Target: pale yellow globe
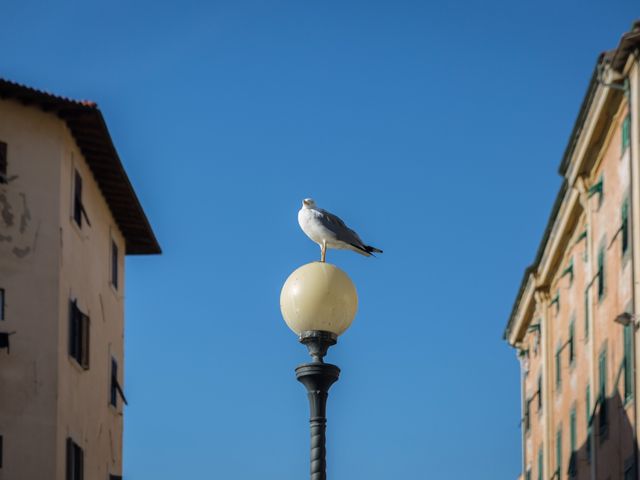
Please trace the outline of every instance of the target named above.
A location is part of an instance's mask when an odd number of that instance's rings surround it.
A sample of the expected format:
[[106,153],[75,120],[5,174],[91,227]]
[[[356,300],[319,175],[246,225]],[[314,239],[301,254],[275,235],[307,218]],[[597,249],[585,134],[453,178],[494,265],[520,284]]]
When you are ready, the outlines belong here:
[[298,335],[306,331],[328,331],[340,336],[351,324],[356,314],[358,305],[358,299],[355,286],[346,273],[334,265],[321,262],[313,262],[300,267],[289,276],[284,285],[281,292],[280,303],[282,314],[287,325]]

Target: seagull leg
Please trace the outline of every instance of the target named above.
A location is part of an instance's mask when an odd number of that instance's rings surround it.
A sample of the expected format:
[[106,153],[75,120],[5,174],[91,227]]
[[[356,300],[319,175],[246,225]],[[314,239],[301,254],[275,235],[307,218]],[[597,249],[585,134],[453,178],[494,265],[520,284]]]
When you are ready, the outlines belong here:
[[326,257],[326,241],[323,241],[321,248],[321,262],[323,262],[324,264]]

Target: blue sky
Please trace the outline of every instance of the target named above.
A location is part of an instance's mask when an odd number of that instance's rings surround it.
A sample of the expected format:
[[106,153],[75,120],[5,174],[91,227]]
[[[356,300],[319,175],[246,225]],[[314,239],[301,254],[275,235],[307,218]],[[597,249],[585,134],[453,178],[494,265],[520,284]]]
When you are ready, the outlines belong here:
[[296,218],[301,199],[309,196],[350,223],[367,242],[386,250],[377,260],[330,250],[328,260],[346,270],[359,288],[360,309],[353,325],[327,357],[343,369],[329,399],[328,472],[331,480],[444,478],[515,479],[520,470],[519,373],[515,355],[501,338],[523,271],[533,258],[560,182],[557,169],[599,51],[614,47],[639,13],[633,1],[337,2],[286,1],[182,2],[41,2],[3,1],[0,35],[0,76],[59,94],[97,101],[107,120],[113,139],[163,248],[163,256],[128,258],[126,276],[126,397],[124,472],[127,479],[300,479],[308,474],[308,407],[303,387],[295,381],[293,368],[308,357],[279,316],[279,289],[292,270],[319,257],[319,249],[300,232]]

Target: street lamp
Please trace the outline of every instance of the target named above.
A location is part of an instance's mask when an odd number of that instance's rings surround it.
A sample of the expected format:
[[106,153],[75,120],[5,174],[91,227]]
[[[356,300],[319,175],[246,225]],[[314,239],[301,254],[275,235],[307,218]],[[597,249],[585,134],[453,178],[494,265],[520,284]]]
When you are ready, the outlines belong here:
[[324,262],[314,262],[302,266],[293,272],[286,281],[281,292],[280,303],[282,314],[286,323],[298,336],[300,342],[306,345],[313,360],[309,363],[302,364],[295,369],[297,379],[306,387],[310,406],[311,451],[310,462],[311,480],[326,480],[326,474],[326,403],[330,386],[338,380],[340,369],[336,366],[322,361],[329,347],[336,344],[338,336],[348,329],[356,314],[358,302],[355,286],[346,273],[335,266]]

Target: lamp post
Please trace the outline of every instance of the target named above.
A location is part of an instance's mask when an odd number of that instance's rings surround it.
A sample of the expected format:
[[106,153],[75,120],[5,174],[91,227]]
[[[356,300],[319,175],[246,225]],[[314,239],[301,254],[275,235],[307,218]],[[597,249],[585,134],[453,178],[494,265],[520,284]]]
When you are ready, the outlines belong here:
[[286,281],[281,292],[280,302],[282,314],[287,325],[298,335],[299,341],[306,346],[312,358],[312,362],[302,364],[295,369],[297,380],[301,382],[307,390],[310,408],[311,451],[310,460],[311,480],[326,480],[326,403],[330,386],[338,380],[340,369],[335,365],[324,363],[323,359],[329,347],[336,344],[338,337],[351,325],[357,310],[358,300],[355,286],[346,273],[335,266],[324,262],[314,262],[302,266],[293,272]]

